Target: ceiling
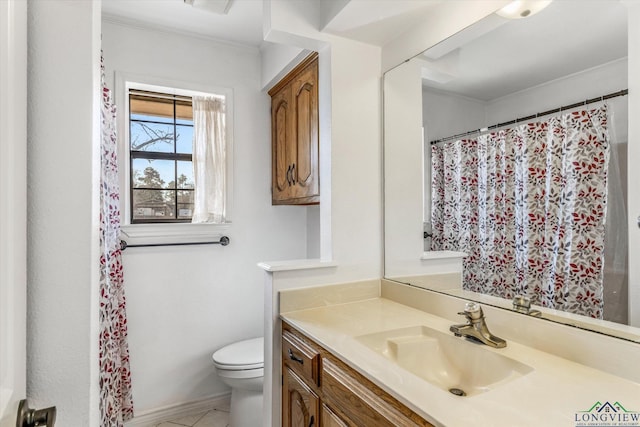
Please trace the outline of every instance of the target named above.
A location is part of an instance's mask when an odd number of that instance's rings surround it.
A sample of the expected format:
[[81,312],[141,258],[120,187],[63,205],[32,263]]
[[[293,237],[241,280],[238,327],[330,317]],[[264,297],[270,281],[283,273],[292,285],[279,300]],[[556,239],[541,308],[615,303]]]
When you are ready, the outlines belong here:
[[477,33],[472,36],[465,36],[466,30],[429,50],[419,58],[423,60],[423,85],[481,100],[487,101],[610,62],[627,57],[627,7],[617,0],[555,0],[546,9],[526,19],[508,20],[493,14],[471,28]]
[[[208,10],[208,4],[214,6],[224,0],[192,0],[193,6],[182,0],[102,0],[102,15],[109,20],[129,24],[179,32],[258,47],[263,44],[263,0],[231,0],[227,14],[212,13]],[[371,44],[382,46],[419,22],[429,10],[444,0],[309,0],[320,4],[321,14],[330,16],[320,25],[322,31]]]
[[227,14],[217,14],[199,5],[207,5],[203,0],[193,0],[194,6],[186,3],[182,0],[102,0],[102,13],[104,18],[112,21],[199,36],[229,42],[258,47],[263,43],[262,20],[263,0],[233,0],[230,4]]
[[322,26],[322,31],[362,42],[379,46],[385,45],[422,21],[442,0],[320,0],[326,9],[327,5],[340,3],[341,7],[338,13],[329,18],[325,17],[326,22]]
[[[627,32],[626,7],[617,0],[555,0],[543,11],[526,19],[508,20],[494,14],[437,45],[420,58],[423,62],[423,85],[486,101],[627,56]],[[262,16],[263,0],[232,0],[227,14],[213,13],[201,6],[226,0],[192,0],[194,7],[181,0],[102,0],[102,14],[108,20],[188,34],[257,47],[263,46]],[[416,24],[444,0],[307,0],[320,2],[320,28],[325,32],[380,46],[385,45]]]

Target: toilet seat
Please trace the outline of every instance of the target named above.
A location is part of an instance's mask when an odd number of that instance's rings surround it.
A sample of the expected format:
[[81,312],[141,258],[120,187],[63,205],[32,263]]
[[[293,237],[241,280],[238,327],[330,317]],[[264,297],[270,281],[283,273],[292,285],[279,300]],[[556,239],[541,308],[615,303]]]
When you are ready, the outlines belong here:
[[261,337],[233,343],[216,351],[212,356],[216,372],[221,381],[231,388],[230,425],[238,427],[262,425],[264,378],[264,339]]
[[264,359],[264,337],[251,339],[237,342],[224,347],[215,352],[212,357],[216,369],[226,371],[256,371],[251,373],[247,372],[249,378],[263,375]]

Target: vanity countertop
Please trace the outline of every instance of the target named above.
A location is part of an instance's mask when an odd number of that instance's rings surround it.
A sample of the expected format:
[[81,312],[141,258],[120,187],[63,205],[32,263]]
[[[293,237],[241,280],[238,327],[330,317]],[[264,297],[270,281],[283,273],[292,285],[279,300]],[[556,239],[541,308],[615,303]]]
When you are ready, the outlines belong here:
[[[640,426],[640,384],[520,344],[510,339],[506,348],[496,349],[486,347],[487,351],[494,351],[532,367],[534,371],[492,390],[471,396],[458,397],[443,390],[401,368],[356,340],[357,336],[412,326],[423,325],[449,334],[450,321],[384,298],[372,298],[364,300],[282,313],[280,317],[309,336],[394,397],[435,425],[451,427],[462,426],[546,426],[629,425]],[[600,413],[592,407],[598,402],[615,406],[614,410]],[[598,424],[580,423],[584,416],[590,420],[594,416],[601,417]],[[491,330],[491,319],[487,323]],[[626,413],[616,403],[625,408]]]

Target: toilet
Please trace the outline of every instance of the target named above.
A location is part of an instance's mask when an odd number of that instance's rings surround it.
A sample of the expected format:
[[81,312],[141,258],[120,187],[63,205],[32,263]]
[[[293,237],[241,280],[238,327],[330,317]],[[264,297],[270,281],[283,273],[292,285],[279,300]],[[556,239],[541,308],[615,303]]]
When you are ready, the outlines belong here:
[[230,386],[232,391],[231,398],[230,427],[253,427],[263,425],[263,388],[264,366],[264,337],[235,342],[216,351],[212,357],[217,374],[223,382]]

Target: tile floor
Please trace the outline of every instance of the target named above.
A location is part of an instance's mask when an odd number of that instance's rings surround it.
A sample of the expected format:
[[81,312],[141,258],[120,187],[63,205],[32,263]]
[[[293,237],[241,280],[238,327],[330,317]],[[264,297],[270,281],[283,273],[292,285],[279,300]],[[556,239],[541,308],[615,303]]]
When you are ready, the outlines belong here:
[[170,419],[154,424],[154,427],[229,427],[229,412],[230,402],[227,398],[208,411],[201,411],[191,414],[184,415]]
[[164,421],[156,425],[155,427],[229,427],[229,412],[219,409],[215,409],[210,411],[181,417],[176,419]]

